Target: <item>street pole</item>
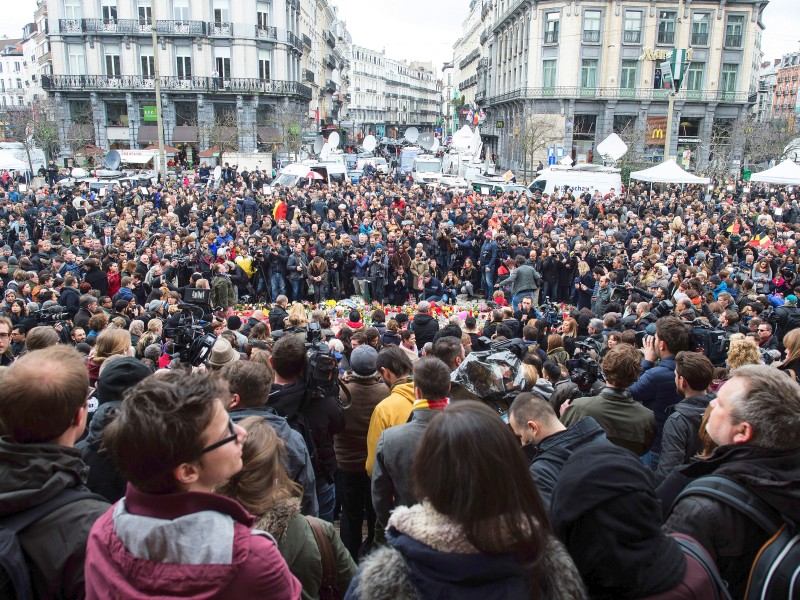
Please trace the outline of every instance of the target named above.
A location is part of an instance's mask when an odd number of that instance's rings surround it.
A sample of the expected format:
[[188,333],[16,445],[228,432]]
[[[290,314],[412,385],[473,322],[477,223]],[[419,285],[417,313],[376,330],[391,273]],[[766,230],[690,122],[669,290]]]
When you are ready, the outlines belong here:
[[[673,80],[670,90],[668,101],[668,108],[665,140],[664,157],[664,162],[669,160],[671,149],[672,131],[674,116],[674,106],[676,91],[675,81]],[[679,4],[675,28],[675,46],[672,52],[677,53],[680,47],[680,34],[683,15],[684,0],[679,0]]]
[[156,99],[156,115],[157,119],[158,151],[159,171],[161,175],[162,183],[166,183],[166,159],[163,124],[159,62],[159,56],[157,44],[157,23],[156,0],[151,0],[151,23],[152,40],[154,63],[154,87]]

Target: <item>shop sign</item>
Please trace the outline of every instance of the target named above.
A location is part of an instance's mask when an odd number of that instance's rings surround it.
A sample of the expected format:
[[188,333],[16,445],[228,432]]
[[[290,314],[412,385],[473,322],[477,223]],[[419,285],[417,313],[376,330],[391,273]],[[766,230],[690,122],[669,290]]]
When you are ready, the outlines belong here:
[[157,122],[157,117],[156,106],[143,106],[143,121],[148,122]]
[[701,144],[703,140],[699,137],[688,137],[684,136],[678,138],[678,144]]
[[665,141],[667,126],[667,117],[648,117],[647,119],[645,143],[648,145],[661,146],[665,146]]
[[[671,59],[673,55],[673,50],[656,49],[650,48],[645,48],[642,55],[637,59],[640,61],[665,61]],[[693,49],[686,50],[686,60],[691,62],[693,53]]]

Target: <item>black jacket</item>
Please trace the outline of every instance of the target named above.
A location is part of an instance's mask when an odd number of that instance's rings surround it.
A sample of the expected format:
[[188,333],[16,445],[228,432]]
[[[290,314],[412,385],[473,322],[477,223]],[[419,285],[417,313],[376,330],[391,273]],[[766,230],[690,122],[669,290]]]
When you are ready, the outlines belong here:
[[425,343],[433,341],[435,335],[440,329],[438,321],[427,313],[417,313],[409,327],[414,332],[416,339],[417,347],[422,348]]
[[699,432],[702,419],[707,407],[715,395],[712,393],[686,398],[674,406],[673,412],[668,416],[664,426],[662,437],[662,447],[656,474],[658,482],[663,481],[673,469],[688,462],[702,450],[703,445],[699,436]]
[[283,330],[285,326],[285,320],[289,313],[281,306],[276,305],[271,309],[270,309],[268,317],[271,330],[275,331],[278,330]]

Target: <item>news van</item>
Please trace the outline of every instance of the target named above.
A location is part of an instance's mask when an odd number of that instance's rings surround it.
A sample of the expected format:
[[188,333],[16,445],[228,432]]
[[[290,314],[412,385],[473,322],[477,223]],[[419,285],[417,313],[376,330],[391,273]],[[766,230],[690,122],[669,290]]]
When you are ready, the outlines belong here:
[[308,178],[308,174],[312,172],[316,173],[321,177],[321,181],[328,184],[333,183],[343,184],[347,176],[346,166],[341,162],[326,162],[310,160],[300,163],[294,163],[284,166],[280,171],[276,179],[272,182],[272,186],[277,186],[290,187],[307,185],[312,180]]
[[529,186],[529,191],[552,195],[557,188],[560,193],[567,188],[571,189],[574,195],[599,192],[603,195],[607,194],[613,189],[618,195],[621,191],[622,185],[620,170],[615,168],[607,167],[600,165],[582,164],[571,168],[554,166],[541,171],[539,175]]

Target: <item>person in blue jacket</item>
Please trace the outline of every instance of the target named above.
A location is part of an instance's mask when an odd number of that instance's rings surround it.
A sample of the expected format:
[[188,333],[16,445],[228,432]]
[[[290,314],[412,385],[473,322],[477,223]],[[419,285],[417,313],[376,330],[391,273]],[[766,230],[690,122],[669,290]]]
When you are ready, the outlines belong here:
[[494,291],[495,276],[498,256],[498,246],[493,237],[493,232],[490,230],[485,233],[485,240],[481,247],[478,264],[481,274],[482,285],[487,298],[491,298]]

